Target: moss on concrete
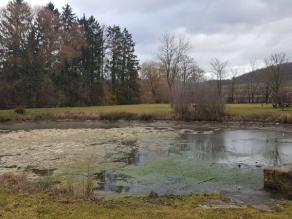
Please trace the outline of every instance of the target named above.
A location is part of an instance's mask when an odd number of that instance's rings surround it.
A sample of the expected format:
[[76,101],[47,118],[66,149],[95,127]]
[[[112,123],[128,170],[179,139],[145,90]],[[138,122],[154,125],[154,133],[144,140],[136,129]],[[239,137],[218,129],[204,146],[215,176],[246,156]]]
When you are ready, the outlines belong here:
[[264,171],[264,184],[266,189],[275,191],[285,195],[289,197],[290,198],[292,198],[292,165],[283,165],[285,166],[266,168]]

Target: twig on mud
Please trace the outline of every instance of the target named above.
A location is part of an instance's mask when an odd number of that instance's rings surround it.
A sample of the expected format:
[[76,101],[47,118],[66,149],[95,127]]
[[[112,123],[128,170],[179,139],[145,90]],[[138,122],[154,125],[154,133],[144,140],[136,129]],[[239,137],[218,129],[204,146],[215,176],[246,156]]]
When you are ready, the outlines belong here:
[[215,180],[215,178],[212,178],[205,180],[197,183],[197,184],[201,184],[211,181]]

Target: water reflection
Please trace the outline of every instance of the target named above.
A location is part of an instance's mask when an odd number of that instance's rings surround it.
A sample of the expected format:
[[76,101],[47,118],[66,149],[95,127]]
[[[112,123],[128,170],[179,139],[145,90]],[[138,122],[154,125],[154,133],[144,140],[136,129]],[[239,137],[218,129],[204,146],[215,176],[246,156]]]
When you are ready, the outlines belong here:
[[[123,174],[119,174],[114,172],[115,171],[103,171],[95,175],[96,176],[98,181],[97,184],[97,189],[99,190],[106,191],[110,191],[118,193],[130,192],[130,185],[125,185],[125,183],[129,182],[131,178],[132,177]],[[124,182],[122,186],[122,184],[119,185],[120,182]]]
[[[215,162],[225,157],[225,140],[224,135],[220,134],[213,134],[209,135],[201,134],[196,135],[192,134],[186,135],[188,134],[186,134],[179,136],[176,140],[176,142],[184,142],[176,144],[175,148],[178,154],[183,152],[187,152],[187,151],[192,153],[193,159],[198,160]],[[187,145],[187,147],[182,147],[182,145]]]
[[269,165],[274,166],[278,166],[282,164],[283,162],[283,154],[282,156],[279,150],[280,146],[281,145],[276,144],[274,145],[270,148],[271,149],[264,152],[264,157],[269,161]]
[[270,165],[279,165],[292,162],[292,154],[291,147],[287,148],[287,144],[280,141],[283,136],[279,133],[263,131],[247,130],[223,130],[209,135],[203,134],[185,134],[178,137],[175,141],[174,146],[169,149],[170,153],[180,154],[181,155],[187,152],[191,152],[195,160],[209,161],[213,163],[242,163],[248,165],[255,165],[260,163],[265,166]]
[[[216,132],[200,133],[193,132],[178,134],[173,137],[163,137],[154,135],[149,139],[140,139],[132,144],[124,144],[117,146],[114,153],[111,153],[108,157],[111,162],[122,162],[126,165],[122,169],[108,170],[103,173],[103,177],[100,184],[102,190],[107,191],[124,192],[167,191],[176,194],[198,191],[205,191],[225,189],[227,184],[233,188],[262,188],[263,181],[262,168],[266,166],[275,165],[279,165],[292,162],[292,146],[288,141],[292,136],[288,133],[284,139],[282,133],[269,131],[253,130],[237,130],[225,129]],[[201,180],[212,179],[216,181],[200,184],[195,183]],[[132,167],[130,173],[123,170]]]

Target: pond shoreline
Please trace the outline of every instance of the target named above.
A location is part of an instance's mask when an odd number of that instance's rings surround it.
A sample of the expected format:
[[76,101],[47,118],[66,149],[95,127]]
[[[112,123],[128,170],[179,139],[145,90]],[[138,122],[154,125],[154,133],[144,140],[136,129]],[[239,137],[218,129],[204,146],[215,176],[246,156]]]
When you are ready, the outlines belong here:
[[61,120],[51,120],[29,121],[12,121],[8,122],[0,123],[0,130],[5,131],[25,130],[40,129],[65,129],[70,128],[74,129],[85,128],[93,129],[98,128],[118,128],[135,126],[164,127],[185,128],[194,129],[200,127],[204,128],[212,126],[220,128],[232,128],[255,129],[268,130],[288,132],[292,132],[292,124],[279,123],[269,122],[254,122],[232,121],[219,122],[201,121],[195,121],[189,122],[169,120],[142,121],[138,120],[127,121],[127,120],[112,121],[108,120],[84,120],[84,121],[68,119],[63,119]]
[[[88,161],[86,155],[83,162],[81,153],[88,150],[90,157],[94,152],[106,158],[110,169],[110,156],[113,160],[114,168],[124,168],[125,163],[131,164],[137,162],[138,157],[142,163],[134,165],[124,171],[104,174],[99,177],[110,179],[115,179],[115,175],[121,176],[137,177],[139,183],[144,175],[139,176],[142,171],[150,176],[153,169],[163,179],[163,171],[168,171],[171,165],[177,166],[178,171],[170,174],[168,179],[174,179],[176,183],[189,182],[180,180],[175,176],[183,176],[182,170],[187,170],[199,164],[188,159],[183,162],[180,157],[184,153],[188,153],[185,157],[189,157],[188,151],[193,154],[191,148],[192,136],[200,135],[201,139],[213,133],[220,133],[224,128],[229,132],[236,128],[248,133],[247,141],[256,131],[276,131],[281,138],[283,133],[287,138],[291,137],[292,125],[271,123],[213,122],[188,122],[165,120],[148,122],[136,121],[111,121],[89,120],[85,121],[67,120],[57,121],[17,122],[0,123],[0,136],[3,135],[2,154],[1,160],[6,166],[10,174],[15,168],[15,172],[28,174],[29,179],[36,180],[35,175],[46,174],[43,183],[47,184],[49,179],[54,180],[55,174],[63,174],[63,163],[70,164],[66,161],[78,161],[77,166],[73,165],[72,170],[83,165],[87,168]],[[230,202],[214,201],[210,198],[206,198],[206,202],[197,208],[197,210],[203,209],[212,210],[221,209],[246,210],[242,205],[251,205],[253,209],[270,211],[281,202],[262,189],[258,189],[258,184],[254,184],[256,189],[246,190],[242,185],[230,190],[222,190],[222,200],[231,200]],[[212,174],[194,180],[194,182],[204,182],[212,177],[219,170],[220,174],[215,176],[218,181],[221,175],[228,173],[236,169],[236,173],[242,169],[247,172],[252,166],[245,166],[244,161],[249,165],[257,165],[256,160],[251,164],[243,159],[238,159],[239,165],[231,163],[232,167],[223,171],[224,165],[211,163],[211,169],[203,164],[197,169],[203,169]],[[210,145],[218,144],[218,148],[214,149],[221,159],[221,154],[226,153],[230,156],[235,156],[232,148],[219,150],[223,144],[219,137],[215,137],[213,143],[206,141]],[[177,147],[171,140],[157,151],[157,139],[175,139],[179,136],[188,136],[178,141]],[[153,145],[147,150],[136,150],[137,139],[144,135],[146,130],[148,137],[143,140],[145,146]],[[238,133],[238,135],[227,142],[233,147],[242,133]],[[178,199],[188,197],[182,194],[173,196],[164,200]],[[104,173],[102,165],[100,167],[102,171],[93,169],[93,176],[100,176],[95,173]],[[145,163],[145,168],[141,169],[148,152],[151,160]],[[255,174],[262,168],[254,166],[251,170]],[[12,138],[17,142],[18,147],[12,149],[9,145],[13,146]],[[164,199],[162,194],[154,190],[157,194],[157,200]],[[267,135],[272,138],[267,142],[274,143],[274,136]],[[130,199],[136,200],[135,197],[124,198],[125,202]],[[97,191],[98,198],[105,193]],[[119,201],[110,200],[105,203],[116,202],[120,205]],[[192,168],[194,172],[190,176],[196,175],[196,168]],[[244,150],[238,154],[245,157]],[[189,178],[188,172],[185,172],[185,179]],[[266,136],[261,136],[264,145]],[[141,208],[146,207],[146,203],[141,203]],[[290,141],[276,141],[289,144]],[[146,192],[143,197],[147,197],[150,190]],[[68,146],[63,144],[66,137]],[[71,170],[68,164],[66,173]],[[0,191],[3,186],[0,181]],[[55,185],[62,187],[63,183]],[[111,191],[106,196],[111,197]],[[215,185],[210,182],[207,186]],[[108,184],[115,186],[115,182]],[[75,188],[79,191],[79,184]],[[198,155],[202,154],[203,151],[199,151]],[[158,156],[157,160],[151,158]],[[206,193],[198,193],[200,196]],[[67,157],[68,153],[73,154]],[[98,132],[93,130],[98,128]],[[164,160],[160,158],[166,156]],[[65,196],[60,198],[64,200]],[[120,128],[125,130],[119,131]]]
[[0,192],[2,198],[0,211],[1,217],[6,218],[97,218],[179,218],[207,218],[205,219],[218,218],[232,219],[234,218],[251,219],[278,218],[287,219],[291,218],[291,213],[292,203],[287,201],[279,203],[273,207],[265,209],[254,206],[247,206],[243,204],[236,204],[222,196],[214,194],[205,194],[185,196],[149,197],[128,197],[116,200],[88,200],[76,199],[67,196],[61,197],[57,197],[47,193],[29,194]]
[[[67,120],[76,121],[116,121],[120,120],[133,121],[181,121],[181,119],[177,117],[169,104],[139,104],[135,105],[123,105],[101,106],[79,107],[63,107],[24,109],[18,112],[14,109],[6,110],[0,110],[0,123],[13,122],[53,121]],[[274,109],[271,104],[226,104],[225,114],[215,121],[220,122],[263,123],[270,123],[274,124],[278,123],[285,124],[292,124],[292,114],[290,109],[284,110],[278,109]],[[197,121],[201,121],[198,117]]]

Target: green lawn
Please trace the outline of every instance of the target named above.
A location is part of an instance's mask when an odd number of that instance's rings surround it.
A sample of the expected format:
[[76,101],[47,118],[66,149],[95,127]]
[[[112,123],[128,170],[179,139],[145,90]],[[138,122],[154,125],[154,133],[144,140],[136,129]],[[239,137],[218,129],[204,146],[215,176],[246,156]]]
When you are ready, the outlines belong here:
[[283,109],[274,109],[271,104],[227,104],[226,107],[226,112],[230,114],[239,115],[244,115],[263,114],[268,114],[275,115],[284,113],[288,113],[292,115],[292,108],[288,108],[283,111],[281,110]]

